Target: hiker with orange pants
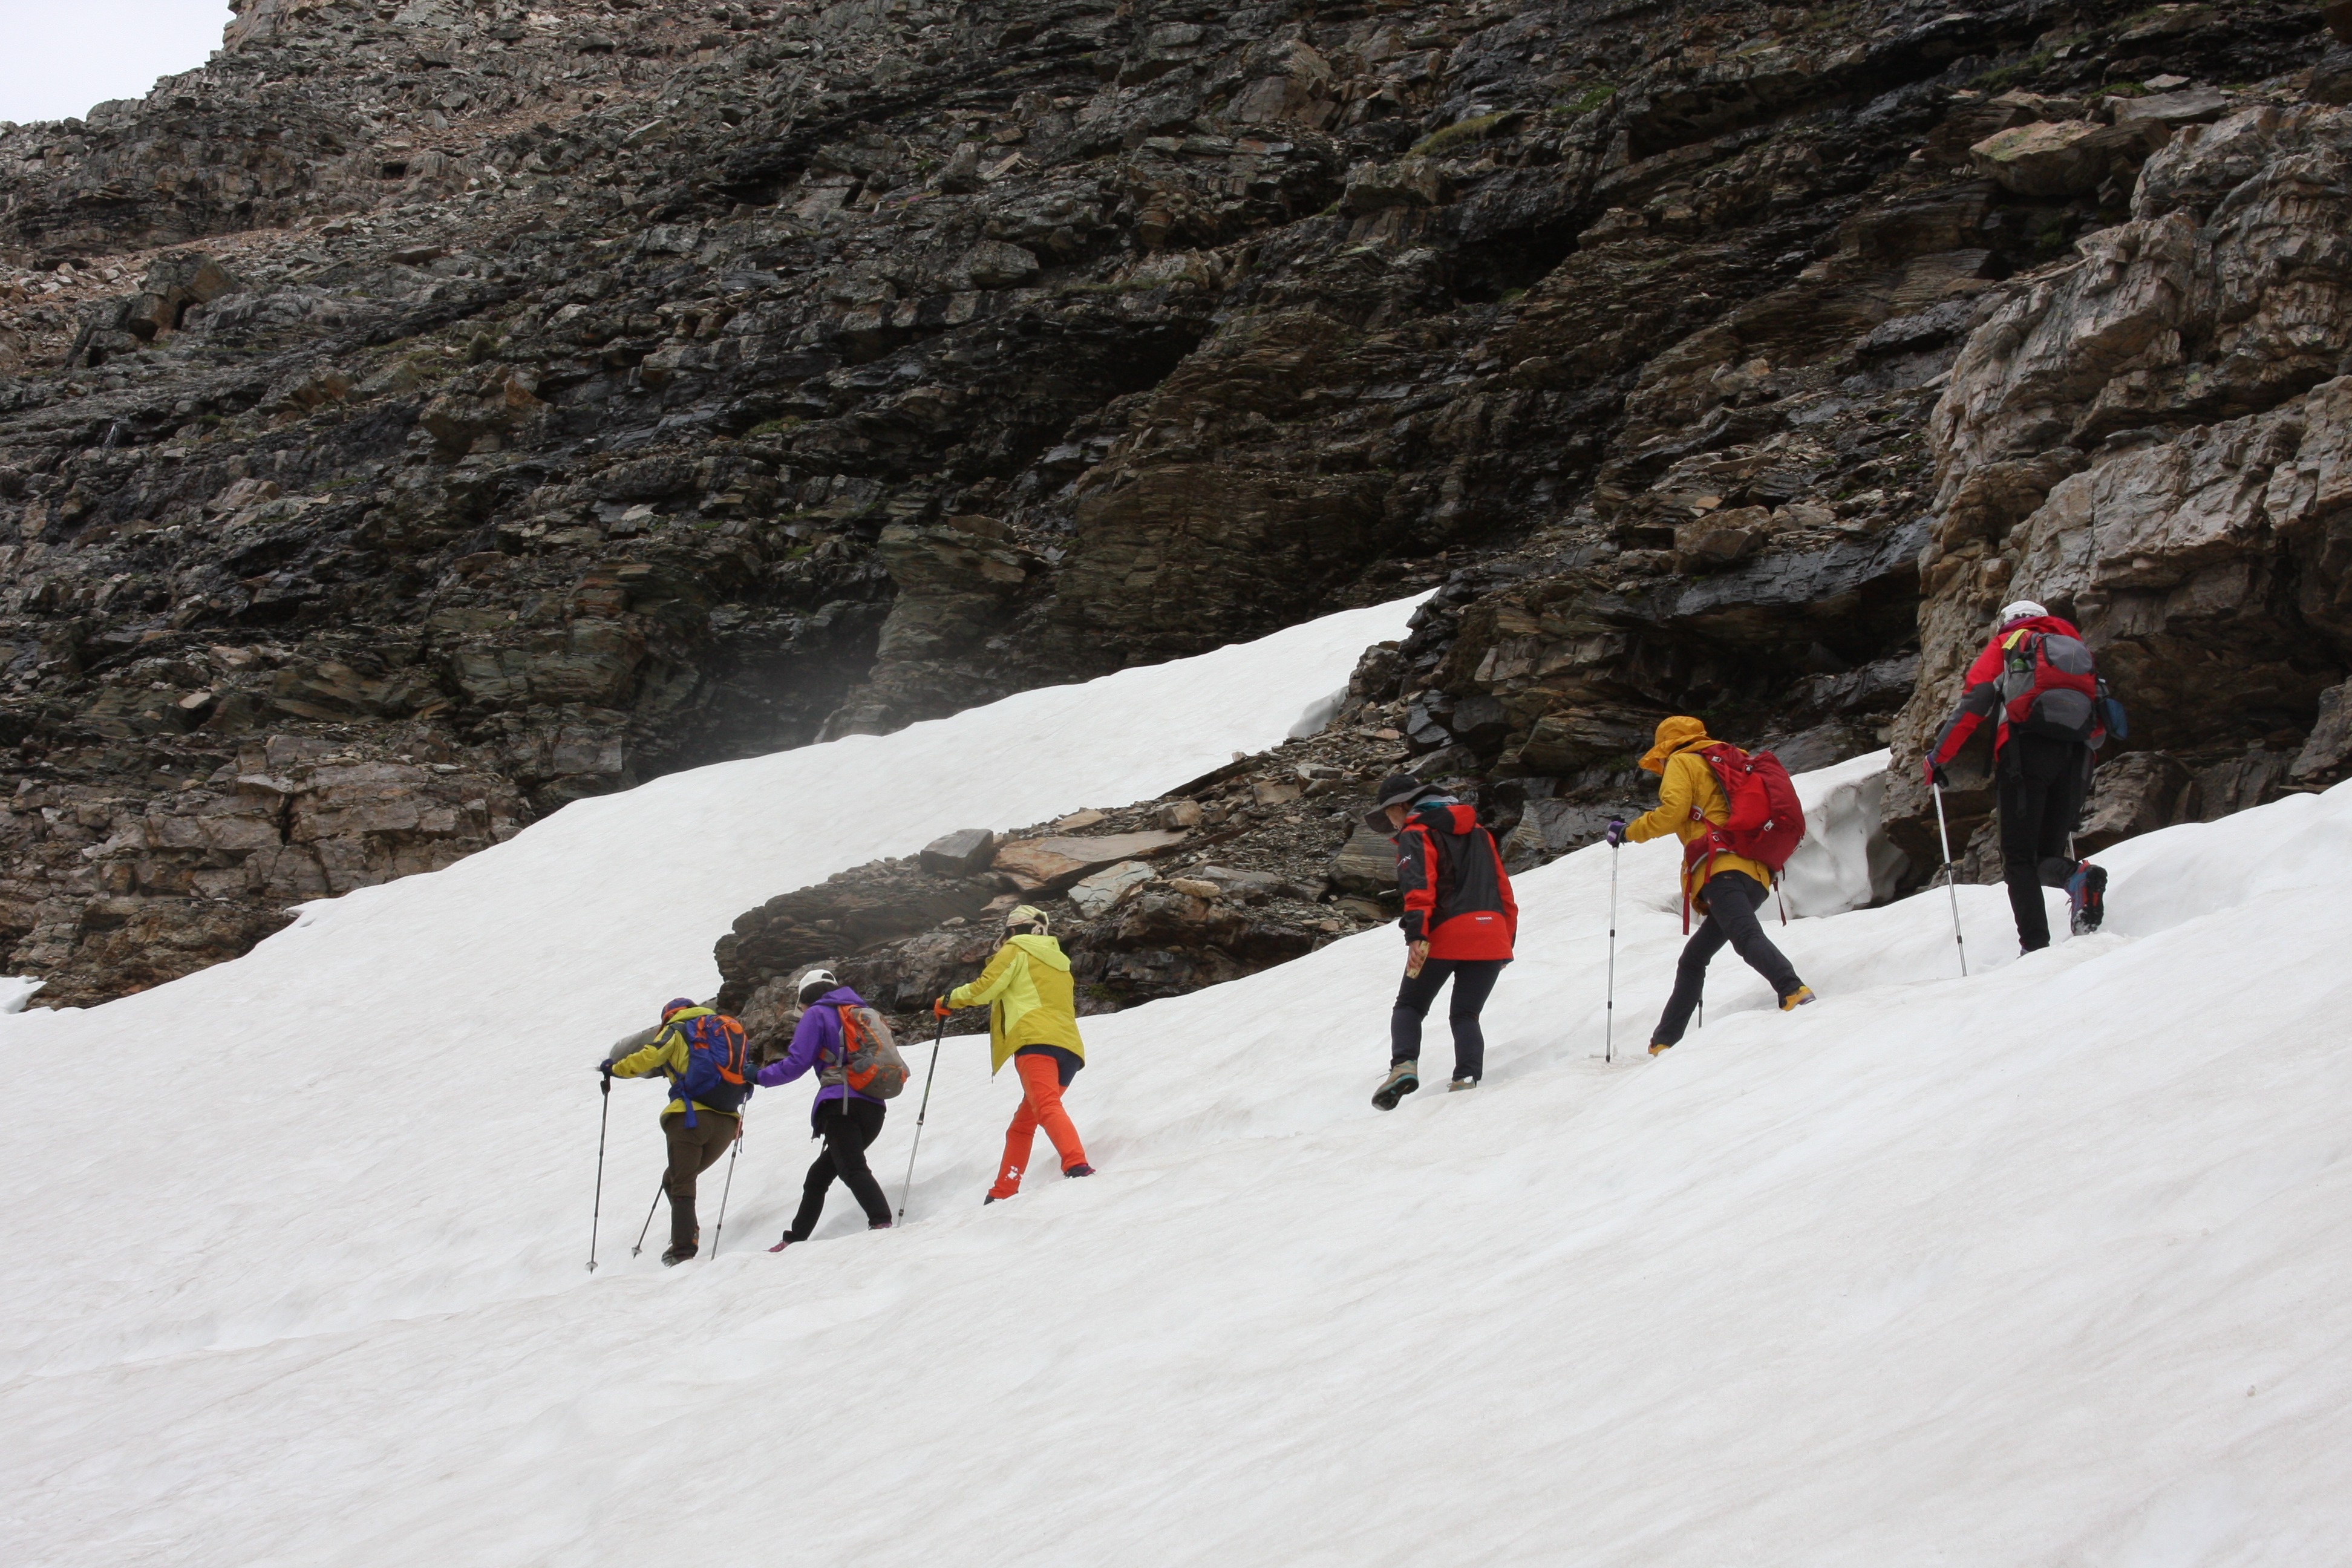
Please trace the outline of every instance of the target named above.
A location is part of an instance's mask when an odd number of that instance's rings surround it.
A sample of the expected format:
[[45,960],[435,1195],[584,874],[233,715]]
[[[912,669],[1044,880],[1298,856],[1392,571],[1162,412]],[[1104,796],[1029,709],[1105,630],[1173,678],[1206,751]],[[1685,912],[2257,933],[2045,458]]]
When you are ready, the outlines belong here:
[[1092,1176],[1079,1136],[1062,1103],[1063,1094],[1086,1059],[1077,1025],[1070,963],[1051,933],[1045,912],[1024,903],[1007,915],[1007,938],[977,980],[934,1001],[934,1014],[942,1020],[954,1009],[988,1005],[992,1073],[1013,1059],[1024,1093],[1008,1130],[1000,1172],[983,1204],[1017,1194],[1037,1129],[1042,1127],[1059,1157],[1065,1177]]
[[1660,774],[1660,805],[1633,821],[1612,820],[1606,837],[1612,847],[1627,840],[1640,842],[1673,834],[1685,845],[1682,888],[1687,905],[1706,917],[1686,943],[1677,965],[1675,986],[1649,1044],[1654,1058],[1679,1042],[1702,995],[1707,965],[1727,942],[1771,985],[1783,1012],[1813,1002],[1814,994],[1764,931],[1757,913],[1769,896],[1776,868],[1726,848],[1723,829],[1732,821],[1730,801],[1706,752],[1717,744],[1696,717],[1673,715],[1656,725],[1654,746],[1638,763],[1643,770]]

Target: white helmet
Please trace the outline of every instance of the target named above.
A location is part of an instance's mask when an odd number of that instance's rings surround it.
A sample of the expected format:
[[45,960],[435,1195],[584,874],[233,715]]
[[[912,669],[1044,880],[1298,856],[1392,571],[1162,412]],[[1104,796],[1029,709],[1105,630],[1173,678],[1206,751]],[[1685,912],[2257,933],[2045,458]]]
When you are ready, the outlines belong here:
[[804,1007],[826,993],[838,987],[840,983],[830,970],[820,968],[810,971],[803,976],[797,993],[798,999]]
[[1999,624],[2005,626],[2021,620],[2044,616],[2050,613],[2042,604],[2029,600],[2020,600],[2008,605],[2000,612]]

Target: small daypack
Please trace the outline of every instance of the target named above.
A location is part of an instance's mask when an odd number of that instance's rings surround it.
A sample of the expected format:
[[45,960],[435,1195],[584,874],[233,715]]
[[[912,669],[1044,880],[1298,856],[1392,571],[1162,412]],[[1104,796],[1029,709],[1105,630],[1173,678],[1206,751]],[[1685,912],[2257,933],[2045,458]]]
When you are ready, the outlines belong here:
[[821,1068],[820,1080],[827,1085],[843,1085],[860,1094],[885,1100],[899,1095],[909,1075],[887,1019],[872,1006],[834,1004],[839,1014],[842,1034],[842,1061]]
[[2003,721],[2010,729],[2095,746],[2104,737],[2103,709],[2105,698],[2090,650],[2078,638],[2055,632],[2027,632],[2005,643],[1999,687]]
[[713,1012],[674,1021],[670,1026],[684,1037],[688,1048],[688,1068],[675,1079],[675,1095],[685,1103],[685,1125],[697,1126],[696,1101],[715,1110],[736,1114],[752,1089],[744,1029],[735,1018]]

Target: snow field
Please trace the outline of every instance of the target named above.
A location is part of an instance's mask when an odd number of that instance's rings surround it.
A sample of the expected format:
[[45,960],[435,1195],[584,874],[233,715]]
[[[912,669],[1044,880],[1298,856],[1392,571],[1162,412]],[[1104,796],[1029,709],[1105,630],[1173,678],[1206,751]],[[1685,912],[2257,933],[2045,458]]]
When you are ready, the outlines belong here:
[[[1285,736],[1306,707],[1342,685],[1367,643],[1402,635],[1412,602],[1328,618],[1197,658],[1016,696],[989,708],[903,731],[668,775],[624,795],[582,801],[454,868],[316,903],[245,959],[94,1010],[0,1016],[0,1049],[24,1064],[0,1089],[11,1136],[0,1149],[0,1182],[17,1195],[0,1277],[0,1377],[250,1343],[571,1288],[583,1277],[594,1127],[592,1063],[674,994],[710,995],[718,983],[710,949],[738,914],[769,897],[964,826],[1014,826],[1084,806],[1143,799]],[[651,1087],[615,1087],[614,1215],[632,1205],[628,1133],[647,1134]],[[113,1068],[101,1088],[79,1064],[101,1058]]]
[[[845,1194],[809,1245],[762,1252],[795,1201],[808,1143],[805,1091],[755,1100],[719,1257],[667,1271],[625,1252],[660,1168],[656,1089],[614,1088],[604,1267],[581,1271],[596,1108],[585,1065],[632,1013],[677,988],[549,959],[505,994],[527,1026],[476,1036],[435,1064],[423,1097],[387,1085],[422,980],[467,961],[464,942],[394,919],[306,975],[289,932],[252,958],[90,1015],[7,1022],[7,1042],[45,1060],[6,1090],[18,1131],[6,1294],[18,1364],[0,1382],[0,1557],[34,1563],[636,1563],[681,1549],[801,1563],[2309,1564],[2331,1560],[2351,1516],[2345,1293],[2349,915],[2313,895],[2352,866],[2352,790],[2119,846],[2108,931],[2021,960],[1997,888],[1960,889],[1973,974],[1958,979],[1942,890],[1855,910],[1874,875],[1866,845],[1876,757],[1800,781],[1826,840],[1794,868],[1799,920],[1771,931],[1824,1000],[1793,1015],[1727,952],[1713,971],[1706,1026],[1654,1062],[1642,1054],[1680,946],[1675,845],[1618,851],[1618,1061],[1601,1051],[1612,852],[1590,848],[1521,879],[1523,956],[1489,1008],[1486,1087],[1445,1094],[1443,1019],[1423,1057],[1436,1081],[1391,1116],[1365,1103],[1384,1060],[1401,944],[1391,930],[1347,941],[1247,980],[1088,1023],[1089,1065],[1069,1101],[1100,1175],[981,1209],[1014,1085],[987,1077],[983,1042],[951,1038],[941,1050],[909,1226],[865,1234]],[[441,878],[489,863],[471,898],[543,900],[550,955],[632,879],[630,832],[516,854],[579,807]],[[46,1062],[89,1026],[134,1015],[140,1138],[85,1152],[89,1124],[57,1117]],[[235,1067],[257,988],[289,1016],[251,1047],[280,1073],[310,1059],[317,1085],[291,1121]],[[854,797],[883,816],[902,802],[919,742],[891,737]],[[366,1007],[353,1026],[378,1050],[297,1056],[302,1021]],[[441,1062],[512,1052],[513,1115]],[[895,1203],[912,1128],[912,1096],[897,1103],[874,1163]],[[320,1202],[331,1216],[270,1245],[268,1213]]]

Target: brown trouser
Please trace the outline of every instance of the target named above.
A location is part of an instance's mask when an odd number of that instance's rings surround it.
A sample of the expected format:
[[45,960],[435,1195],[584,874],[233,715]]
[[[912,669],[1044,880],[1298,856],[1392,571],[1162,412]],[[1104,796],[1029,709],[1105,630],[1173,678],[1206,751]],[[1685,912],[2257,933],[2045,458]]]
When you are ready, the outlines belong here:
[[668,1162],[664,1182],[671,1210],[673,1246],[681,1247],[696,1244],[698,1233],[696,1216],[696,1192],[698,1174],[723,1156],[739,1133],[740,1117],[699,1109],[695,1112],[698,1125],[688,1126],[684,1111],[667,1112],[660,1120],[667,1142]]

